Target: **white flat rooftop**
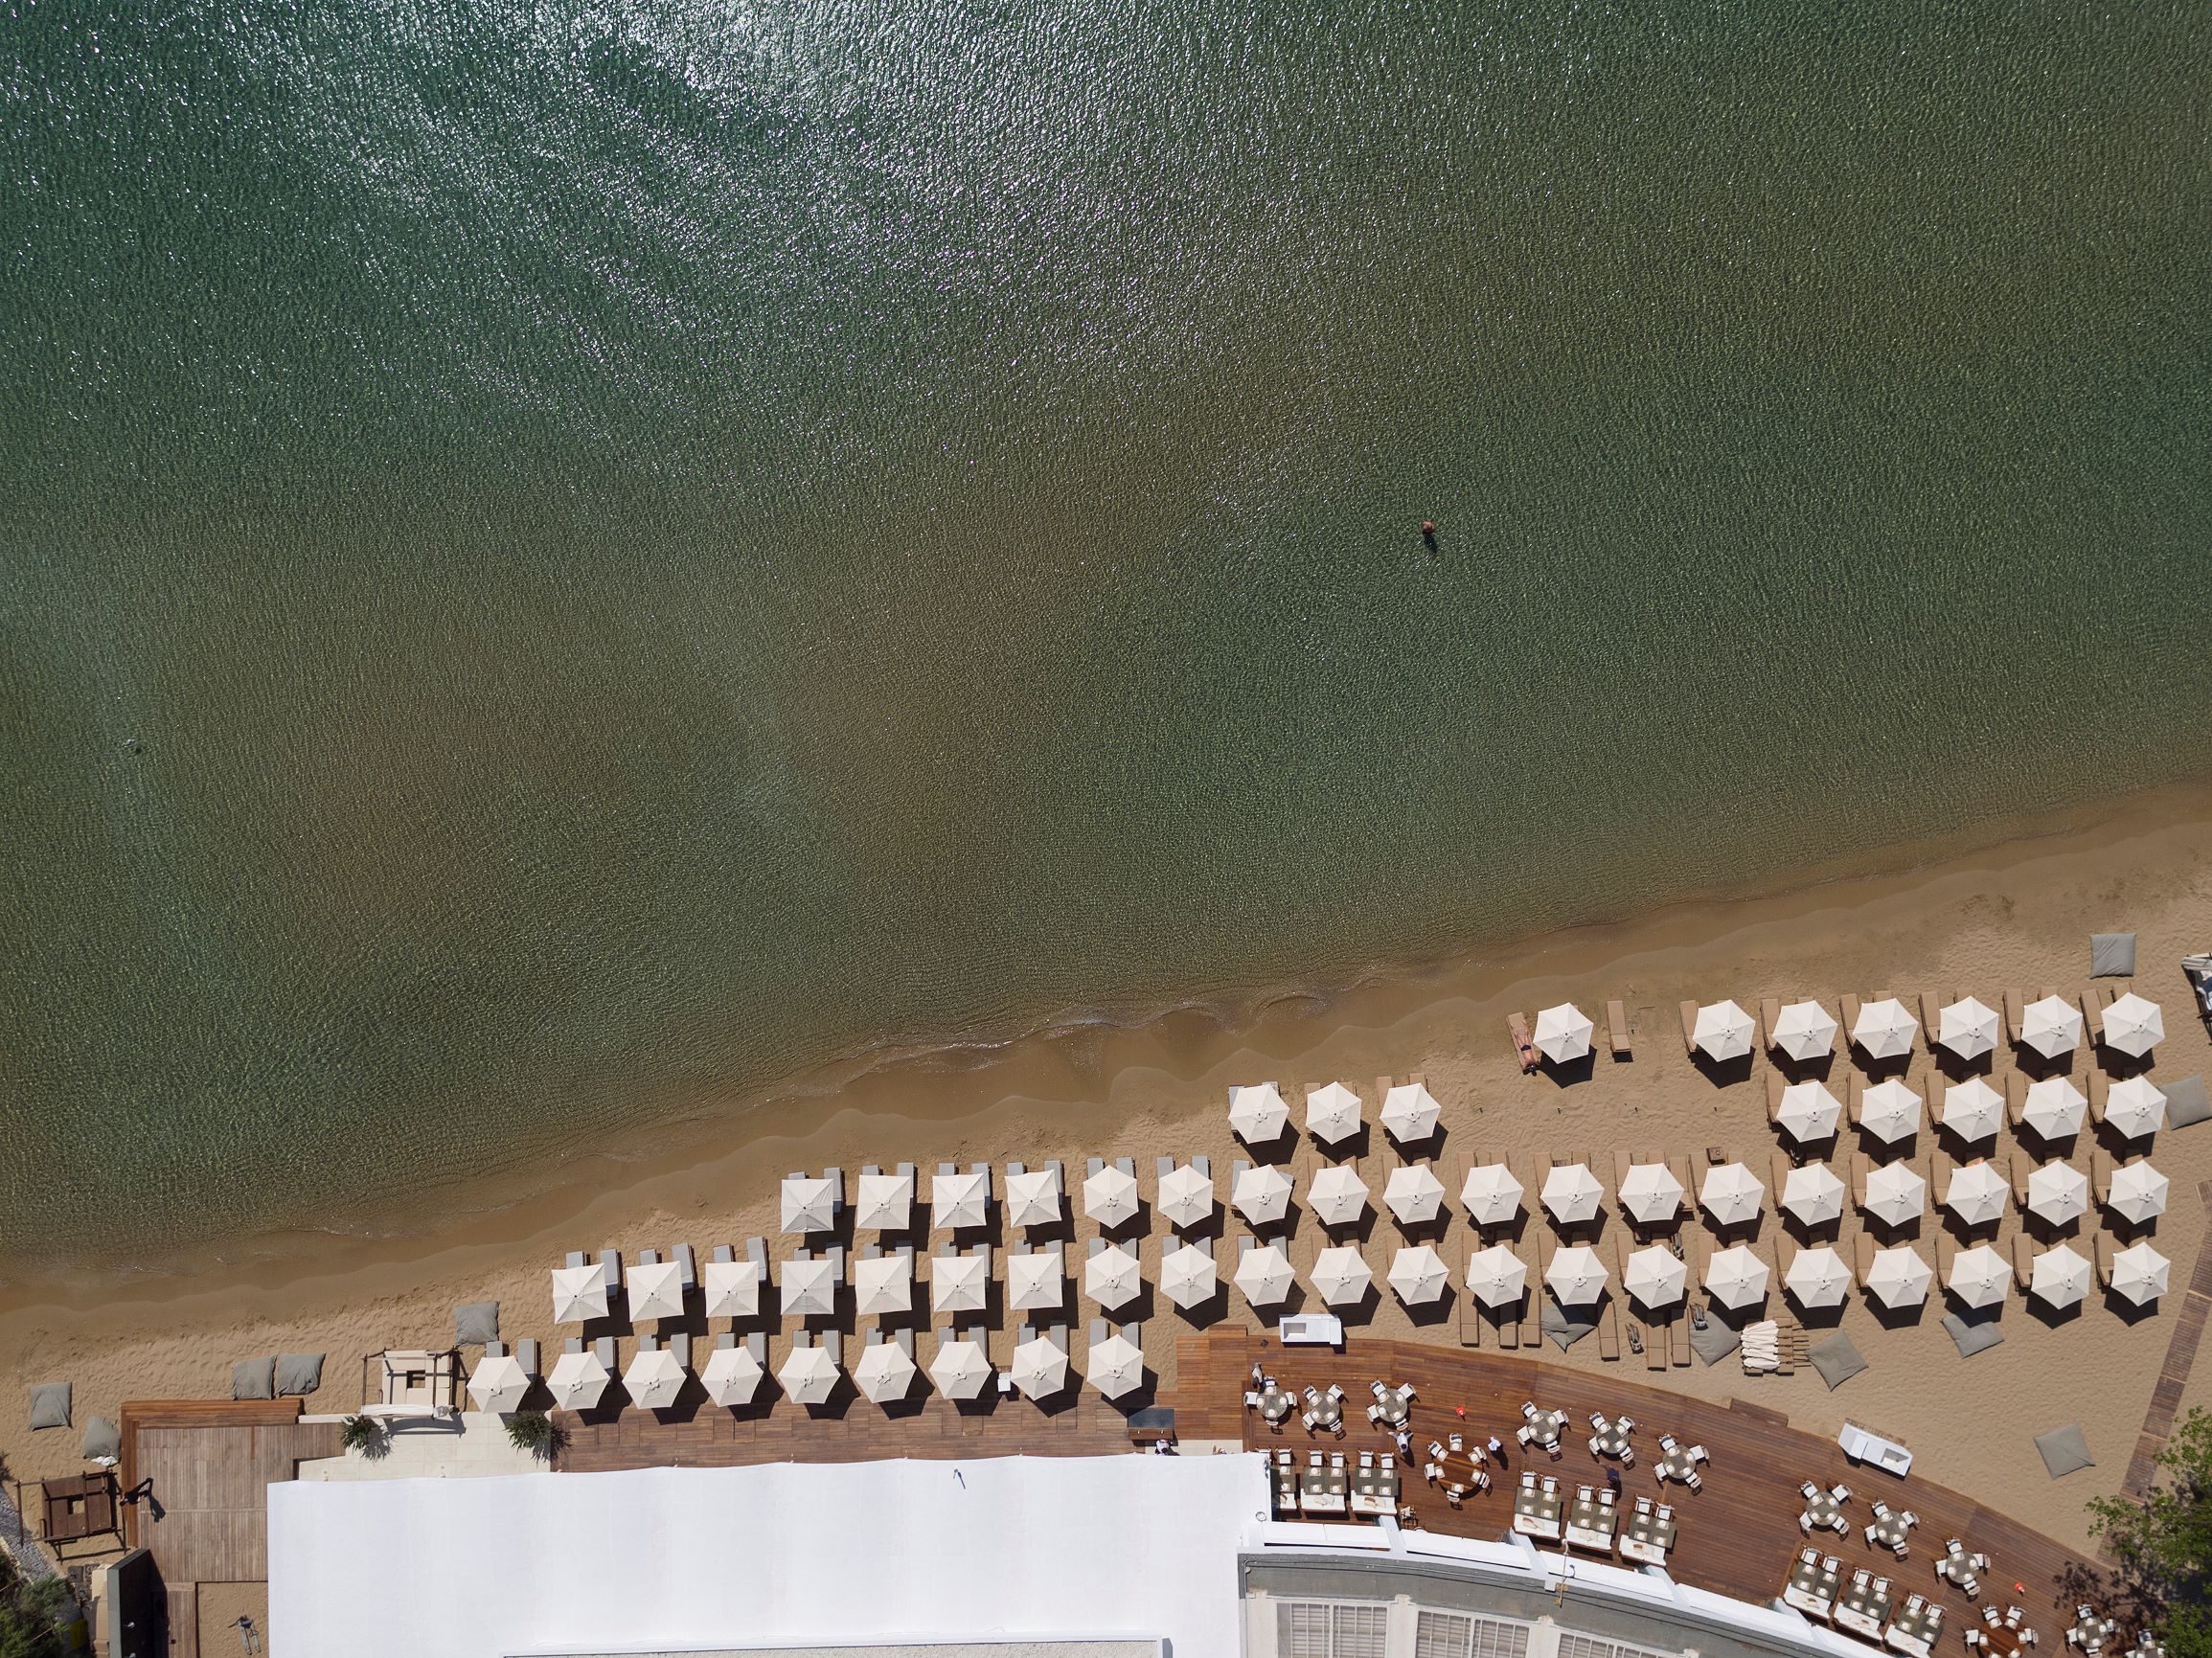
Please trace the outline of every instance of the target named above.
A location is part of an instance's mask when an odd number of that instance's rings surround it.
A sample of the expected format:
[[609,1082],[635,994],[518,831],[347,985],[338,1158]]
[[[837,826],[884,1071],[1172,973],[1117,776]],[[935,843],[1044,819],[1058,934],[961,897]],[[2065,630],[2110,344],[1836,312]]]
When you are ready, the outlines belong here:
[[555,1654],[711,1653],[781,1647],[1031,1647],[1169,1642],[1178,1658],[1234,1658],[1240,1649],[1239,1544],[1270,1504],[1260,1456],[1123,1456],[804,1464],[494,1478],[277,1484],[269,1488],[269,1648],[275,1658],[539,1658]]

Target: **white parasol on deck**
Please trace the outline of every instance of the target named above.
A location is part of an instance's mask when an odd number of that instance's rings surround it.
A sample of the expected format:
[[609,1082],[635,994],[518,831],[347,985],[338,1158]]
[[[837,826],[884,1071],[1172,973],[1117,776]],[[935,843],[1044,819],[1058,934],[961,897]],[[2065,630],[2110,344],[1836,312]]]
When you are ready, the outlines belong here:
[[1117,1330],[1103,1341],[1092,1343],[1088,1349],[1086,1370],[1088,1378],[1101,1394],[1109,1398],[1121,1397],[1142,1386],[1145,1367],[1142,1351]]
[[817,1345],[794,1346],[777,1372],[779,1381],[787,1394],[794,1402],[810,1405],[826,1403],[833,1393],[840,1374],[840,1369],[825,1348]]
[[468,1396],[479,1412],[505,1414],[518,1410],[531,1386],[531,1377],[513,1354],[502,1353],[481,1357],[467,1384]]
[[855,1386],[865,1398],[879,1405],[893,1403],[908,1397],[919,1372],[913,1360],[895,1341],[875,1341],[865,1346],[853,1371]]
[[748,1349],[741,1345],[715,1348],[700,1374],[700,1379],[713,1402],[725,1407],[746,1403],[754,1398],[766,1373]]
[[675,1402],[688,1373],[669,1348],[642,1349],[635,1353],[624,1375],[624,1385],[633,1403],[642,1408],[664,1409]]
[[558,1357],[548,1380],[548,1387],[557,1408],[573,1411],[589,1409],[598,1404],[611,1377],[609,1372],[593,1352],[587,1351],[580,1352],[564,1352]]
[[1021,1342],[1014,1350],[1009,1374],[1015,1388],[1026,1397],[1035,1400],[1055,1397],[1066,1388],[1068,1376],[1068,1357],[1055,1343],[1038,1334]]
[[941,1393],[952,1399],[972,1399],[980,1396],[990,1381],[992,1369],[982,1345],[964,1338],[940,1341],[939,1348],[928,1368],[933,1382]]

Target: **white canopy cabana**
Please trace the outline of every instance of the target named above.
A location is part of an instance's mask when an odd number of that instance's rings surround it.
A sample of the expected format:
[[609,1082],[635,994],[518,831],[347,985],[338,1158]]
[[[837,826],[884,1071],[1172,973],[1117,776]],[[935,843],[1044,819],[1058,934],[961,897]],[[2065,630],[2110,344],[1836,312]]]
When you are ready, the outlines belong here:
[[2144,1138],[2155,1132],[2164,1124],[2167,1098],[2147,1077],[2136,1076],[2113,1082],[2107,1093],[2103,1121],[2114,1131],[2129,1139]]
[[1357,1135],[1361,1125],[1361,1107],[1357,1096],[1339,1082],[1333,1081],[1307,1094],[1306,1127],[1324,1144],[1336,1145]]
[[862,1173],[858,1176],[855,1189],[855,1227],[862,1230],[904,1232],[911,1228],[916,1198],[916,1182],[912,1173]]
[[589,1350],[580,1352],[564,1352],[559,1354],[546,1382],[557,1408],[574,1411],[591,1409],[599,1403],[611,1378],[610,1373]]
[[710,1318],[750,1318],[759,1316],[763,1274],[760,1267],[751,1260],[709,1261],[703,1268],[705,1313]]
[[1212,1216],[1214,1205],[1214,1186],[1211,1177],[1198,1171],[1194,1165],[1183,1163],[1173,1170],[1158,1182],[1158,1207],[1173,1227],[1185,1228],[1200,1225]]
[[1014,1350],[1008,1374],[1018,1392],[1034,1401],[1053,1397],[1064,1391],[1068,1382],[1068,1359],[1059,1347],[1041,1334],[1020,1342]]
[[2165,1213],[2170,1188],[2169,1178],[2147,1162],[2138,1160],[2121,1166],[2112,1171],[2107,1201],[2109,1208],[2132,1223],[2142,1224]]
[[983,1347],[972,1339],[942,1340],[928,1368],[932,1382],[945,1397],[955,1399],[972,1399],[980,1397],[990,1382],[992,1368]]
[[855,1310],[860,1316],[878,1317],[912,1310],[913,1267],[910,1259],[896,1253],[874,1258],[858,1258],[852,1262],[851,1273],[855,1294]]
[[681,1263],[673,1260],[654,1262],[640,1262],[631,1268],[628,1277],[629,1312],[632,1320],[680,1318],[684,1315],[682,1271]]
[[1709,1169],[1700,1182],[1699,1202],[1716,1225],[1726,1227],[1745,1224],[1759,1217],[1767,1196],[1763,1183],[1742,1162],[1732,1162]]
[[1788,1004],[1780,1010],[1773,1028],[1767,1034],[1769,1042],[1793,1060],[1808,1061],[1832,1053],[1838,1027],[1836,1022],[1817,1001],[1802,1000]]
[[1350,1165],[1330,1165],[1317,1170],[1310,1184],[1306,1202],[1325,1226],[1335,1227],[1355,1224],[1367,1210],[1369,1190]]
[[787,1316],[830,1318],[836,1314],[835,1294],[840,1280],[836,1262],[825,1256],[810,1259],[793,1259],[784,1263],[781,1303],[782,1310]]
[[1441,1211],[1447,1195],[1446,1189],[1426,1164],[1403,1165],[1393,1170],[1385,1187],[1384,1203],[1401,1223],[1409,1226],[1425,1224],[1434,1220]]
[[624,1385],[633,1403],[641,1408],[665,1409],[675,1402],[689,1373],[669,1348],[640,1349],[633,1356],[624,1374]]
[[2003,1302],[2013,1283],[2012,1269],[1997,1253],[1983,1242],[1960,1252],[1953,1257],[1947,1278],[1947,1287],[1967,1306],[1980,1309]]
[[1843,1305],[1852,1281],[1852,1272],[1834,1248],[1824,1245],[1799,1251],[1785,1276],[1785,1287],[1801,1306],[1809,1308],[1834,1306]]
[[1109,1398],[1121,1397],[1142,1386],[1145,1367],[1142,1351],[1117,1331],[1103,1341],[1092,1343],[1088,1349],[1086,1370],[1088,1378],[1101,1394]]
[[1824,1164],[1807,1164],[1790,1169],[1777,1200],[1779,1206],[1803,1225],[1813,1227],[1841,1217],[1847,1193],[1846,1184]]
[[2165,1295],[2169,1287],[2170,1261],[2146,1242],[2137,1242],[2114,1254],[2111,1261],[2109,1285],[2112,1291],[2139,1306]]
[[1423,1244],[1397,1249],[1387,1276],[1388,1283],[1401,1299],[1409,1306],[1430,1303],[1442,1298],[1449,1284],[1448,1266],[1431,1246]]
[[1593,1250],[1584,1245],[1572,1245],[1557,1250],[1544,1273],[1545,1283],[1562,1306],[1582,1306],[1593,1304],[1602,1296],[1609,1280],[1609,1274]]
[[1380,1117],[1386,1131],[1402,1145],[1422,1143],[1435,1133],[1440,1118],[1440,1105],[1421,1082],[1396,1084],[1386,1092]]
[[756,1396],[766,1373],[749,1350],[741,1345],[718,1347],[710,1353],[699,1377],[714,1403],[726,1407],[750,1402]]
[[2021,1124],[2046,1141],[2071,1137],[2081,1130],[2087,1112],[2087,1099],[2067,1077],[2057,1077],[2035,1080],[2028,1085],[2021,1112]]
[[1595,1218],[1604,1195],[1603,1187],[1584,1163],[1556,1165],[1545,1177],[1540,1196],[1542,1206],[1560,1225],[1570,1225],[1585,1222]]
[[558,1268],[551,1273],[554,1317],[556,1324],[575,1324],[608,1316],[608,1296],[605,1276],[598,1264]]
[[837,1202],[839,1195],[837,1183],[826,1177],[796,1174],[784,1178],[780,1190],[781,1230],[787,1234],[802,1234],[832,1230],[835,1225]]
[[1062,1251],[1057,1247],[1022,1254],[1010,1252],[1006,1258],[1007,1303],[1015,1310],[1039,1311],[1058,1309],[1066,1304],[1066,1281]]
[[1137,1183],[1133,1175],[1109,1162],[1087,1176],[1083,1186],[1083,1208],[1086,1215],[1106,1228],[1125,1224],[1138,1213],[1140,1200]]
[[1468,1210],[1471,1223],[1479,1226],[1504,1224],[1520,1212],[1525,1190],[1504,1162],[1472,1166],[1463,1185],[1460,1203]]
[[824,1347],[817,1345],[794,1346],[777,1372],[778,1379],[785,1392],[794,1402],[810,1405],[828,1402],[842,1372]]
[[1494,1244],[1473,1254],[1470,1259],[1467,1275],[1468,1288],[1485,1306],[1496,1306],[1519,1302],[1526,1293],[1527,1265],[1512,1249]]
[[2117,998],[2104,1013],[2101,1039],[2107,1047],[2134,1057],[2141,1057],[2149,1054],[2164,1037],[2162,1014],[2159,1005],[2131,990]]
[[1160,1276],[1160,1292],[1176,1306],[1187,1310],[1202,1305],[1217,1294],[1219,1283],[1215,1260],[1210,1251],[1190,1243],[1185,1243],[1165,1254],[1161,1261]]
[[1262,1165],[1245,1169],[1236,1176],[1232,1195],[1232,1205],[1250,1224],[1259,1225],[1279,1222],[1286,1219],[1293,1191],[1291,1181],[1277,1168]]
[[1742,1244],[1735,1244],[1715,1253],[1708,1261],[1703,1280],[1706,1292],[1726,1306],[1737,1309],[1754,1305],[1767,1293],[1770,1271],[1765,1261]]
[[1042,1227],[1058,1225],[1063,1216],[1064,1195],[1060,1171],[1056,1166],[1048,1166],[1007,1175],[1006,1182],[1007,1224],[1017,1227]]
[[931,1261],[931,1306],[934,1313],[982,1313],[987,1310],[992,1263],[988,1252],[971,1255],[937,1255]]
[[2032,1261],[2025,1290],[2052,1306],[2061,1308],[2078,1304],[2087,1292],[2091,1277],[2091,1263],[2068,1245],[2062,1243],[2036,1256]]
[[2007,1184],[1995,1168],[1986,1162],[1978,1161],[1955,1168],[1943,1192],[1942,1203],[1964,1224],[1971,1227],[1994,1223],[2003,1216],[2008,1193]]
[[1851,1039],[1869,1058],[1881,1059],[1903,1056],[1911,1054],[1919,1027],[1917,1019],[1897,999],[1893,997],[1863,1004],[1852,1027]]
[[1733,998],[1719,1003],[1699,1007],[1693,1028],[1692,1040],[1695,1047],[1715,1062],[1723,1062],[1744,1056],[1751,1053],[1756,1029],[1750,1016]]
[[1232,1087],[1230,1091],[1229,1120],[1234,1133],[1248,1145],[1267,1145],[1279,1139],[1288,1124],[1288,1109],[1275,1082],[1268,1082]]
[[1591,1039],[1594,1030],[1593,1022],[1570,1002],[1542,1010],[1538,1015],[1534,1035],[1534,1045],[1557,1065],[1580,1060],[1591,1052]]
[[467,1384],[467,1391],[477,1411],[503,1414],[519,1410],[530,1389],[531,1377],[512,1353],[481,1356]]
[[1686,1194],[1680,1183],[1663,1163],[1633,1164],[1620,1182],[1617,1195],[1623,1207],[1634,1220],[1641,1224],[1658,1224],[1676,1219]]
[[2023,1011],[2018,1040],[2048,1059],[2076,1050],[2083,1033],[2083,1017],[2079,1009],[2069,1001],[2054,995],[2028,1004]]
[[1914,1249],[1906,1246],[1896,1246],[1880,1250],[1871,1261],[1864,1284],[1870,1295],[1892,1309],[1924,1304],[1933,1282],[1933,1272]]
[[1116,1243],[1087,1258],[1083,1267],[1083,1293],[1103,1306],[1111,1309],[1125,1305],[1141,1293],[1141,1277],[1138,1260],[1131,1248]]
[[864,1397],[876,1404],[886,1405],[902,1400],[909,1396],[919,1372],[912,1358],[895,1342],[882,1340],[867,1343],[853,1370],[855,1384]]
[[1294,1284],[1294,1275],[1288,1259],[1279,1245],[1268,1243],[1245,1251],[1239,1261],[1233,1280],[1249,1304],[1257,1307],[1276,1306],[1288,1298]]
[[1796,1143],[1802,1145],[1827,1139],[1836,1133],[1842,1115],[1842,1102],[1819,1080],[1807,1080],[1787,1085],[1782,1091],[1775,1112],[1775,1124]]
[[1937,1029],[1933,1040],[1960,1058],[1971,1060],[1995,1051],[1999,1035],[1998,1013],[1972,995],[1939,1009]]
[[936,1230],[952,1230],[978,1228],[988,1225],[991,1190],[991,1170],[988,1165],[966,1172],[937,1173],[931,1180],[931,1225]]
[[1866,1131],[1884,1143],[1897,1144],[1910,1139],[1919,1131],[1923,1102],[1921,1098],[1895,1077],[1863,1088],[1860,1099],[1859,1124]]
[[1925,1213],[1927,1198],[1927,1181],[1906,1164],[1899,1163],[1875,1167],[1867,1175],[1864,1208],[1868,1214],[1892,1226],[1901,1226],[1918,1218]]
[[1639,1249],[1630,1254],[1624,1264],[1623,1288],[1631,1299],[1647,1309],[1664,1308],[1682,1299],[1687,1287],[1687,1269],[1684,1261],[1663,1247],[1652,1246]]
[[2053,1225],[2063,1225],[2077,1219],[2087,1212],[2090,1194],[2088,1178],[2078,1170],[2064,1162],[2054,1161],[2033,1170],[2028,1177],[2026,1208]]
[[1311,1275],[1311,1282],[1326,1304],[1332,1306],[1352,1305],[1361,1300],[1372,1285],[1372,1273],[1357,1249],[1348,1246],[1334,1246],[1320,1251]]
[[1947,1086],[1938,1120],[1943,1127],[1960,1139],[1970,1144],[1995,1137],[2003,1122],[2004,1098],[1982,1078],[1974,1077],[1963,1082]]

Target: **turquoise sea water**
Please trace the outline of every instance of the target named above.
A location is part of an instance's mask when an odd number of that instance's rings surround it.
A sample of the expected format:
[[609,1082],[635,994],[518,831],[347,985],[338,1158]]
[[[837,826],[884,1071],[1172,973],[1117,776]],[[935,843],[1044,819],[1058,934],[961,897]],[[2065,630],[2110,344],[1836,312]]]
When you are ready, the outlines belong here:
[[2212,738],[2198,689],[2212,599],[2203,8],[1658,5],[959,5],[948,1],[6,5],[0,91],[0,1263],[113,1261],[279,1225],[360,1225],[393,1193],[646,1123],[845,1051],[1343,972],[2015,812],[2206,772]]

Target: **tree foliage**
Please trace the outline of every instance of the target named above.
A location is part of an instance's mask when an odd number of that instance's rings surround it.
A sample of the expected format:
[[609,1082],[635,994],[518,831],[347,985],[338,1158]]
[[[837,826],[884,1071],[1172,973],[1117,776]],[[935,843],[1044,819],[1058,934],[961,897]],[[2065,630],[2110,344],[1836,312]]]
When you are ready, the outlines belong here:
[[2116,1497],[2095,1499],[2089,1504],[2093,1533],[2102,1539],[2117,1561],[2122,1586],[2134,1603],[2125,1610],[2157,1632],[2171,1658],[2212,1658],[2212,1414],[2200,1407],[2191,1410],[2170,1436],[2151,1489],[2139,1500]]
[[51,1578],[33,1582],[22,1578],[5,1554],[0,1552],[0,1658],[64,1658],[65,1647],[57,1627],[56,1616],[68,1590],[59,1579]]

